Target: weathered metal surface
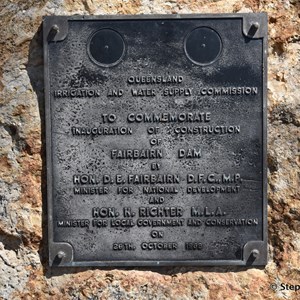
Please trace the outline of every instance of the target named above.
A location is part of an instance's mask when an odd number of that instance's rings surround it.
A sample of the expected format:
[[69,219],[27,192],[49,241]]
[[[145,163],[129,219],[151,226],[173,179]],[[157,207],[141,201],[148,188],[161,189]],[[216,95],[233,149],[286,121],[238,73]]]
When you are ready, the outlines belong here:
[[44,38],[48,195],[49,241],[49,260],[51,265],[66,266],[195,265],[264,265],[266,261],[266,35],[267,22],[265,14],[239,14],[235,15],[219,15],[100,17],[46,17],[44,21]]

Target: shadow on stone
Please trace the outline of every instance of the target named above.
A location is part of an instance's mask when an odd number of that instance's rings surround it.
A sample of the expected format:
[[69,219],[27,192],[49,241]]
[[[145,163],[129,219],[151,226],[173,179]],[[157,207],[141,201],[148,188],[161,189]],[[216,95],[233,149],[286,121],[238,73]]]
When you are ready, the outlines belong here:
[[43,60],[42,29],[42,25],[41,25],[31,41],[29,48],[28,64],[26,68],[33,89],[37,96],[40,117],[41,125],[41,149],[42,173],[41,183],[42,205],[42,240],[40,241],[39,252],[41,263],[43,267],[44,273],[47,268],[47,250],[48,246],[47,225],[47,197],[46,174],[46,156],[45,133],[45,120],[44,97],[44,73]]
[[[42,24],[34,36],[30,44],[27,70],[33,90],[34,90],[37,96],[38,103],[41,122],[41,130],[42,146],[41,150],[42,166],[41,190],[42,194],[42,238],[39,249],[39,253],[44,275],[49,278],[66,274],[75,274],[83,271],[92,270],[112,271],[117,267],[105,267],[101,268],[95,267],[88,267],[84,268],[74,267],[75,268],[67,267],[49,267],[48,260],[48,244],[47,221],[47,195],[46,172],[46,149],[45,114],[44,91],[44,76],[43,53]],[[204,272],[209,272],[224,273],[229,272],[244,271],[252,267],[251,266],[241,267],[187,267],[179,266],[177,267],[128,267],[116,268],[120,270],[152,271],[164,275],[175,275],[180,273],[195,272],[201,271]],[[262,266],[256,269],[264,269]]]

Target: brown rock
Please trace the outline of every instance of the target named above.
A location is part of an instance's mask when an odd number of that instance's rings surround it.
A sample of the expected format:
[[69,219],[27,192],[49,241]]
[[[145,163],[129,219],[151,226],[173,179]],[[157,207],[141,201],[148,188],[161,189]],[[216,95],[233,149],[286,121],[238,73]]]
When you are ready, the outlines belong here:
[[[0,153],[0,298],[5,299],[272,299],[299,299],[299,293],[291,290],[280,290],[280,284],[300,284],[300,209],[299,174],[300,160],[299,156],[300,54],[300,5],[300,1],[252,0],[201,1],[191,0],[166,1],[158,0],[109,1],[83,0],[2,0],[0,6],[1,31],[0,36],[0,136],[1,140]],[[42,215],[45,211],[42,198],[45,191],[43,132],[43,66],[40,26],[43,15],[86,14],[188,13],[229,13],[250,11],[267,11],[269,16],[269,55],[268,78],[269,100],[268,107],[269,117],[268,132],[269,230],[269,262],[265,269],[228,268],[174,268],[122,270],[78,269],[51,269],[47,267],[45,226]],[[278,288],[275,292],[269,287],[276,283]]]

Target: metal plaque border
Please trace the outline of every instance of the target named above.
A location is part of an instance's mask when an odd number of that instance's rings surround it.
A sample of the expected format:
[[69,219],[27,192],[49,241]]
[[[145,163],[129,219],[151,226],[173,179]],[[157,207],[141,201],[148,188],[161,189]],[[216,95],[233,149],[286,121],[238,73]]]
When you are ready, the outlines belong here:
[[[266,13],[243,13],[239,14],[190,14],[158,15],[107,15],[91,16],[87,15],[61,16],[45,16],[43,19],[43,44],[44,66],[45,120],[46,144],[47,193],[48,236],[49,262],[50,266],[77,267],[90,267],[94,266],[103,267],[127,267],[142,266],[146,267],[165,266],[263,266],[267,264],[267,240],[268,236],[267,231],[267,45],[267,33],[268,19]],[[263,39],[263,78],[262,87],[263,91],[262,132],[263,147],[262,152],[263,168],[262,172],[263,180],[263,203],[262,220],[263,240],[259,241],[250,241],[245,244],[243,250],[243,260],[187,260],[173,261],[169,260],[147,261],[140,260],[96,261],[73,261],[73,250],[71,245],[67,243],[55,243],[53,230],[52,173],[52,155],[51,116],[49,71],[48,50],[48,41],[61,41],[68,35],[68,21],[83,21],[108,20],[156,20],[154,19],[165,20],[188,19],[242,19],[243,23],[243,34],[254,39]],[[59,26],[59,32],[57,29],[57,23]]]

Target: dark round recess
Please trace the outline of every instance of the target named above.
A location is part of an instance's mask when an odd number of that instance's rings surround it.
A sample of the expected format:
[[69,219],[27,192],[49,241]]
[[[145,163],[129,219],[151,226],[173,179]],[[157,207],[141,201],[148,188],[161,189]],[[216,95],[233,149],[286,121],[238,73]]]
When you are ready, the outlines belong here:
[[117,32],[113,30],[109,29],[101,29],[92,35],[88,44],[88,52],[92,60],[96,63],[102,66],[111,66],[115,65],[119,63],[124,54],[125,50],[125,46],[124,41],[121,35]]
[[196,64],[201,65],[208,65],[214,62],[219,56],[221,52],[222,48],[222,42],[220,37],[218,33],[212,29],[207,27],[199,27],[190,32],[187,37],[185,41],[184,49],[187,56],[190,60]]

